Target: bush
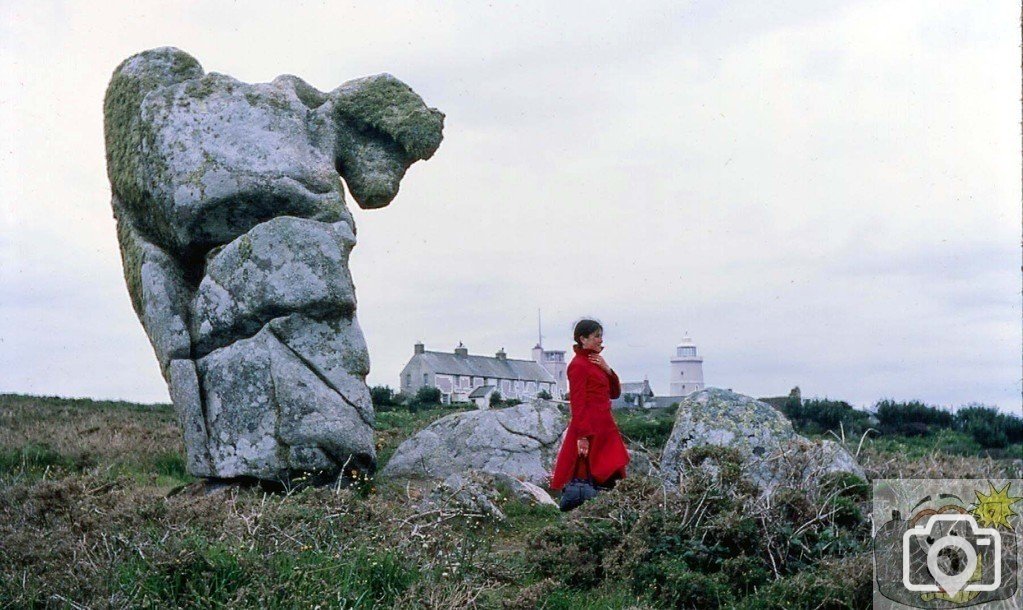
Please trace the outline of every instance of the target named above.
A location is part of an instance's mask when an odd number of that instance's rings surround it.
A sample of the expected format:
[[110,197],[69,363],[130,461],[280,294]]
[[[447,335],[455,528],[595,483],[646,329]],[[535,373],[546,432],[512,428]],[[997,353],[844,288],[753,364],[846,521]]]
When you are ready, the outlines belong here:
[[825,433],[830,430],[836,432],[843,431],[848,434],[862,434],[869,426],[870,413],[855,409],[848,402],[825,399],[815,399],[800,400],[798,396],[790,395],[781,410],[792,422],[797,431],[804,433],[818,434]]
[[872,576],[871,555],[867,553],[836,560],[824,561],[821,566],[777,580],[761,588],[753,595],[747,597],[734,606],[735,610],[794,610],[798,609],[831,610],[843,610],[851,608],[870,608],[872,598]]
[[621,541],[621,533],[611,522],[602,520],[574,520],[545,527],[530,544],[529,559],[539,576],[555,578],[564,586],[579,589],[588,589],[600,585],[605,575],[602,558]]
[[418,389],[412,403],[417,406],[436,405],[441,403],[441,392],[439,388],[428,386],[423,386]]
[[615,417],[620,431],[628,440],[638,442],[649,448],[662,448],[670,435],[674,422],[673,414],[659,412],[655,410],[648,412],[631,410],[627,412],[617,412]]
[[548,392],[545,390],[541,390],[536,396],[541,399],[548,400],[552,399],[552,395]]
[[684,561],[674,558],[639,566],[633,585],[633,593],[644,594],[670,608],[689,609],[711,609],[724,607],[733,601],[731,590],[719,575],[710,575],[690,570]]
[[931,428],[953,428],[954,419],[951,412],[927,405],[919,401],[897,402],[890,399],[884,399],[875,403],[876,415],[882,433],[911,435],[925,433]]
[[1023,419],[1000,412],[996,408],[979,404],[970,404],[958,410],[955,415],[955,422],[957,428],[973,437],[982,447],[999,449],[1004,448],[1011,444],[1023,442]]
[[375,409],[380,410],[387,410],[395,405],[395,395],[393,390],[388,386],[374,386],[370,388],[371,401]]

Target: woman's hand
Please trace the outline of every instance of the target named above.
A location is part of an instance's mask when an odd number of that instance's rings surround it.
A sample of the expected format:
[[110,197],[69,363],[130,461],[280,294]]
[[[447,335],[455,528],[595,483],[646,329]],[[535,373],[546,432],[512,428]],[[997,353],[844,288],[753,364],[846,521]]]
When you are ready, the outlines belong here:
[[598,354],[589,354],[589,361],[595,364],[607,373],[611,373],[611,368],[604,359],[603,357]]
[[589,439],[584,437],[577,440],[577,447],[578,453],[581,457],[585,457],[588,455],[589,447]]

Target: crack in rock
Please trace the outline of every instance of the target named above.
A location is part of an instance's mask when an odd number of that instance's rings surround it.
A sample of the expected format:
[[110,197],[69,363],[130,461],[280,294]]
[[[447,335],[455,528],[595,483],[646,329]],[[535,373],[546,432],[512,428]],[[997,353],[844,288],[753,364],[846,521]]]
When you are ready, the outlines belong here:
[[363,410],[351,400],[333,384],[323,371],[314,363],[303,356],[297,351],[285,342],[273,328],[267,327],[268,332],[282,345],[286,348],[294,355],[312,372],[329,388],[337,394],[349,405],[356,411],[362,421],[372,428],[373,424],[363,412]]

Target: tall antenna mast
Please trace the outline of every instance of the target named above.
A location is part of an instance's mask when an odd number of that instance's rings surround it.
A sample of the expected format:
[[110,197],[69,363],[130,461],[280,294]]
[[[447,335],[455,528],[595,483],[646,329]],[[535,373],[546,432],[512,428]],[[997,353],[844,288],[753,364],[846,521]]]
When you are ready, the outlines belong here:
[[538,345],[542,346],[542,332],[541,315],[541,311],[538,307]]

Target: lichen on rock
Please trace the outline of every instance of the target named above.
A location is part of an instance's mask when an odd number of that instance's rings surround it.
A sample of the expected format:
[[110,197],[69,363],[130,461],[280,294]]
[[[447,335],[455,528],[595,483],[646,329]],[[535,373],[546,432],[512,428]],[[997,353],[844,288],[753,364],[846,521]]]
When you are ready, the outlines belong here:
[[412,90],[389,74],[357,79],[324,94],[294,75],[282,75],[268,83],[247,84],[222,73],[206,73],[195,58],[175,47],[159,47],[128,57],[114,70],[104,98],[106,159],[125,278],[134,308],[153,346],[183,426],[190,473],[215,478],[251,477],[280,480],[310,472],[358,476],[377,467],[372,432],[374,416],[365,379],[370,367],[366,344],[356,318],[356,298],[347,260],[355,244],[355,222],[344,200],[343,179],[363,208],[389,205],[408,166],[433,155],[442,140],[443,113],[427,107]]
[[718,450],[726,449],[741,458],[741,476],[765,493],[780,485],[813,483],[831,472],[849,472],[864,479],[864,471],[846,450],[832,441],[812,441],[796,433],[788,419],[771,405],[728,390],[709,388],[689,395],[679,405],[672,431],[664,447],[661,458],[660,475],[670,487],[678,487],[680,475],[693,466],[714,470],[722,460],[714,458]]

